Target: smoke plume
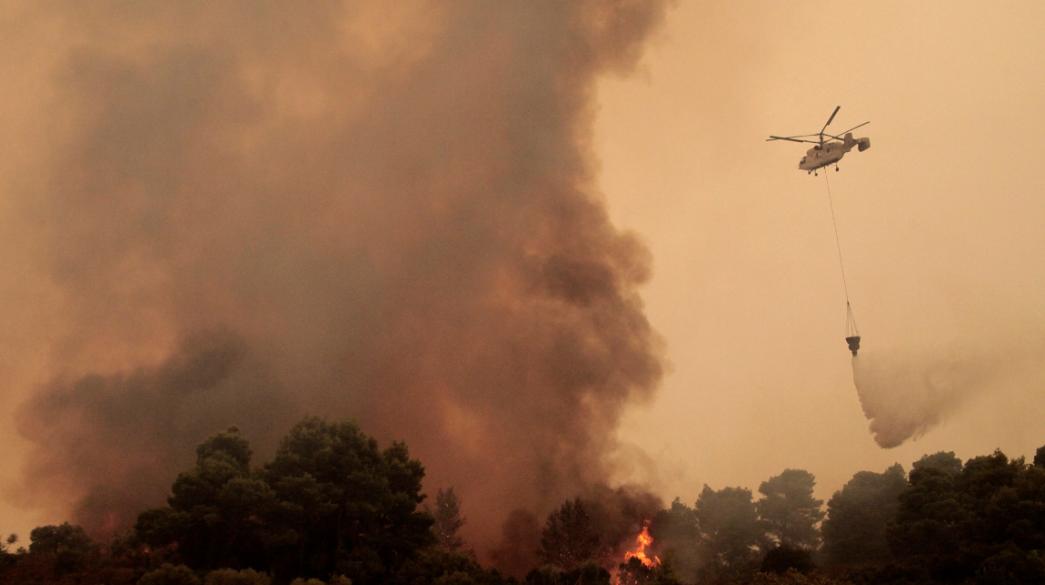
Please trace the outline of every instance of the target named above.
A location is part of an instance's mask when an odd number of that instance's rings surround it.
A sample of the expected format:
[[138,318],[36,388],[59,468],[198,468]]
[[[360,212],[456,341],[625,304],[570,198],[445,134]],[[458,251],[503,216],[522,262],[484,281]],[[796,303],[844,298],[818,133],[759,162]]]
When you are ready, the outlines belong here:
[[126,522],[142,505],[158,503],[198,442],[230,425],[239,425],[263,455],[298,416],[308,413],[354,418],[379,439],[403,438],[427,466],[430,486],[453,485],[462,498],[472,540],[494,538],[509,510],[521,507],[542,515],[570,495],[607,478],[613,430],[626,403],[650,398],[661,376],[661,354],[636,290],[650,276],[650,255],[635,238],[612,227],[598,191],[590,142],[595,79],[606,72],[627,73],[663,16],[664,2],[627,0],[456,2],[171,3],[157,2],[54,2],[23,9],[24,25],[55,41],[45,99],[52,120],[39,129],[45,143],[19,178],[17,210],[34,229],[25,242],[45,280],[47,363],[35,377],[45,381],[19,411],[20,432],[33,443],[23,484],[39,505],[73,506],[94,530]]

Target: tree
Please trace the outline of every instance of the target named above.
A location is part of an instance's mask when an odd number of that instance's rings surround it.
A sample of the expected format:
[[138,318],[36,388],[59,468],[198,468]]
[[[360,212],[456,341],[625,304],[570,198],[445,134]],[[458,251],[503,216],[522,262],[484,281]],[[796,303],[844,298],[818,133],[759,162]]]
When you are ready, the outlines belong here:
[[1027,550],[1022,550],[1015,546],[1009,545],[985,560],[976,568],[976,584],[981,585],[1039,585],[1045,582],[1045,559],[1038,553],[1028,554]]
[[545,566],[531,570],[527,575],[524,582],[527,585],[610,585],[611,577],[608,571],[594,562],[588,561],[570,570],[565,570],[556,566]]
[[446,584],[500,585],[505,582],[496,571],[484,569],[470,556],[450,552],[435,545],[419,552],[416,557],[405,562],[396,573],[386,582],[396,585],[428,585],[433,583]]
[[947,563],[954,564],[960,543],[959,531],[966,520],[967,512],[959,494],[958,481],[962,471],[961,461],[951,452],[941,452],[931,455],[924,456],[913,464],[907,486],[898,496],[898,504],[895,521],[888,530],[888,538],[893,551],[897,557],[933,559],[933,564],[939,565],[944,556],[948,558]]
[[803,573],[796,570],[791,570],[784,573],[762,572],[755,574],[749,585],[852,585],[851,581],[840,580],[824,575],[813,573]]
[[558,510],[550,514],[541,535],[540,546],[538,555],[542,561],[569,571],[588,561],[594,560],[599,556],[600,540],[589,514],[580,498],[566,501]]
[[705,579],[715,583],[732,583],[741,582],[753,573],[767,547],[763,525],[759,520],[750,489],[729,487],[716,491],[705,485],[696,503],[695,510],[701,533],[702,546],[707,563],[703,569]]
[[898,497],[906,488],[906,477],[902,467],[898,463],[881,473],[859,471],[828,501],[827,515],[822,528],[824,544],[823,549],[828,562],[834,564],[867,564],[884,562],[891,558],[891,553],[886,535],[887,526],[894,518],[899,504]]
[[201,570],[229,567],[238,568],[245,567],[262,568],[266,564],[264,519],[275,504],[275,496],[263,478],[250,470],[251,449],[248,442],[233,427],[208,439],[197,448],[196,468],[179,475],[173,484],[167,507],[143,512],[136,522],[135,531],[142,541],[154,547],[176,547],[179,557],[191,567]]
[[312,417],[299,422],[281,442],[273,459],[265,468],[263,476],[276,494],[277,503],[272,522],[281,529],[279,539],[279,573],[286,576],[323,577],[334,573],[347,575],[357,585],[381,583],[418,550],[432,543],[432,517],[417,508],[424,498],[420,489],[425,470],[420,462],[410,458],[405,443],[394,443],[382,452],[375,440],[361,432],[355,424],[348,422],[331,423]]
[[1041,583],[1045,568],[1040,552],[1045,546],[1045,471],[1040,467],[1026,464],[1022,458],[1010,460],[1001,450],[990,455],[971,458],[962,467],[953,454],[938,454],[924,458],[916,463],[906,490],[900,496],[900,505],[895,524],[888,534],[896,556],[909,566],[923,567],[933,579],[956,582],[974,579],[982,583]]
[[701,531],[695,510],[682,503],[677,497],[666,510],[662,510],[655,515],[651,523],[650,532],[658,548],[662,552],[661,557],[664,562],[671,565],[685,581],[696,581],[699,569],[704,561],[701,555]]
[[760,484],[759,491],[764,496],[756,505],[759,514],[770,536],[781,546],[788,548],[803,548],[809,550],[816,549],[820,540],[817,525],[824,517],[824,513],[821,509],[823,502],[813,497],[815,478],[808,470],[788,469]]
[[82,527],[66,523],[59,525],[50,525],[34,528],[30,534],[30,541],[29,554],[35,556],[43,556],[53,561],[55,574],[61,575],[81,569],[85,564],[90,556],[97,552],[97,547],[88,536]]
[[138,585],[200,585],[200,581],[197,575],[188,567],[184,565],[174,565],[166,563],[159,568],[144,574],[138,582]]
[[802,573],[807,573],[815,568],[811,552],[804,548],[794,548],[782,545],[768,551],[761,562],[759,571],[782,574],[792,570]]
[[282,441],[273,460],[260,471],[250,468],[251,448],[234,427],[209,439],[198,447],[195,468],[177,476],[167,507],[146,511],[139,516],[135,531],[141,541],[176,557],[199,571],[223,568],[273,571],[276,581],[286,582],[297,576],[327,578],[333,574],[347,575],[359,585],[381,582],[406,560],[433,541],[430,515],[418,510],[424,471],[419,461],[411,459],[405,445],[397,442],[380,451],[375,440],[362,433],[352,422],[330,423],[317,418],[307,418],[295,426]]
[[461,516],[459,499],[452,486],[445,490],[441,489],[437,491],[434,510],[432,514],[434,521],[432,528],[437,544],[448,551],[455,552],[461,549],[464,542],[458,534],[459,529],[464,525],[465,521]]
[[680,581],[676,578],[670,564],[651,566],[646,566],[637,558],[633,557],[626,562],[619,565],[617,577],[613,585],[680,585]]
[[17,542],[18,538],[16,534],[11,533],[7,538],[0,542],[0,569],[2,569],[13,564],[16,559],[15,555],[10,550]]
[[260,573],[251,569],[238,570],[230,569],[221,569],[209,572],[204,579],[203,585],[271,585],[271,577],[265,573]]

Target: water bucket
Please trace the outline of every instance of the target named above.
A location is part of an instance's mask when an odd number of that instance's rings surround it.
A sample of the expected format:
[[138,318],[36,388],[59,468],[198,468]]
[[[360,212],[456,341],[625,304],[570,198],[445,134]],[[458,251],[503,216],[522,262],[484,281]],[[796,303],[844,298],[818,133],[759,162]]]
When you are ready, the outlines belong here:
[[853,356],[856,356],[860,347],[860,342],[861,338],[859,335],[855,335],[844,338]]

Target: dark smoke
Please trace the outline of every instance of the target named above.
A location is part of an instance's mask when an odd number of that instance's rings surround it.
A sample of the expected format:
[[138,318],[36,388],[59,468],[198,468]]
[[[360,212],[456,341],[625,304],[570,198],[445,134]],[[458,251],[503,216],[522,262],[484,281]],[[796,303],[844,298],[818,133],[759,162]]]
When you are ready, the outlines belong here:
[[77,520],[97,530],[109,531],[133,522],[133,514],[156,501],[156,495],[165,493],[171,482],[170,470],[191,467],[194,452],[172,439],[213,434],[214,430],[243,422],[252,434],[263,435],[266,427],[285,428],[289,422],[278,406],[291,406],[287,398],[265,372],[265,366],[252,360],[241,340],[226,332],[206,332],[191,337],[161,365],[108,376],[89,375],[73,381],[55,380],[24,405],[18,430],[39,447],[27,470],[32,489],[82,495],[74,511]]
[[490,552],[490,557],[494,564],[506,574],[521,578],[528,572],[541,563],[538,556],[542,526],[535,514],[523,509],[516,509],[511,512],[503,523],[500,544]]
[[73,504],[96,531],[162,499],[167,485],[204,437],[236,423],[262,452],[302,413],[354,418],[379,438],[403,438],[428,467],[431,485],[453,485],[462,497],[472,540],[495,538],[508,511],[520,507],[542,515],[572,494],[607,478],[613,430],[626,403],[650,398],[661,375],[660,353],[636,292],[651,272],[646,248],[611,225],[596,186],[590,141],[595,80],[604,71],[627,72],[663,15],[665,2],[640,0],[412,3],[153,2],[50,2],[57,14],[38,19],[68,38],[50,89],[54,122],[42,129],[50,146],[20,205],[28,221],[40,228],[33,246],[56,289],[53,313],[58,321],[46,383],[20,411],[20,429],[34,445],[24,479],[27,492],[51,507]]

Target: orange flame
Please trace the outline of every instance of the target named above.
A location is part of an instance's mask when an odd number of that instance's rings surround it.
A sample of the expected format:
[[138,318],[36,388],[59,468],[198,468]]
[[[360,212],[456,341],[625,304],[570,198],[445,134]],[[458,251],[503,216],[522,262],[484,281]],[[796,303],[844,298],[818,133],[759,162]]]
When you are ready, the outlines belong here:
[[635,548],[626,552],[624,557],[625,563],[632,558],[637,558],[641,563],[647,567],[653,567],[661,564],[659,557],[647,553],[647,548],[655,541],[649,532],[649,526],[647,522],[643,527],[642,531],[636,536],[635,544]]

